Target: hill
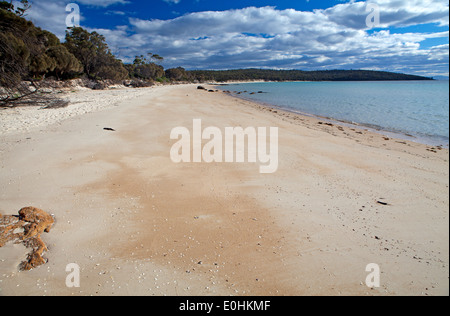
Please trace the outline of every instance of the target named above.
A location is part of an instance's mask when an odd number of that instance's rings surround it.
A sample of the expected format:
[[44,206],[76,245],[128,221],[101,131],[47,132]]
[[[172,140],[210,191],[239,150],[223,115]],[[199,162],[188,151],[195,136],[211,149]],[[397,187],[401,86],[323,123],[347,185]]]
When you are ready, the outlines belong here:
[[433,80],[432,78],[387,72],[364,70],[336,70],[314,71],[290,70],[251,69],[240,69],[236,70],[231,70],[213,71],[203,70],[187,71],[188,75],[200,81],[211,80],[220,82],[233,81],[257,80],[276,81],[382,81],[405,80]]

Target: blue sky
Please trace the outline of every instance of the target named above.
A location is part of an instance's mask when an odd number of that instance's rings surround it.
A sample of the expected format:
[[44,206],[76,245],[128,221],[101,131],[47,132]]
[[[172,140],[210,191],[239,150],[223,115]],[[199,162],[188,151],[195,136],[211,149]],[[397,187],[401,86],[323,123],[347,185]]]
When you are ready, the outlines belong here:
[[88,5],[84,5],[85,15],[91,23],[95,24],[99,27],[106,27],[113,23],[123,23],[128,16],[132,16],[144,19],[172,19],[185,14],[194,12],[211,11],[223,11],[233,9],[241,9],[254,6],[260,7],[271,6],[275,6],[279,9],[294,9],[304,11],[311,11],[315,9],[325,9],[336,4],[336,0],[315,0],[311,1],[301,0],[283,0],[273,1],[267,0],[263,1],[247,0],[234,0],[222,1],[200,0],[165,0],[156,0],[144,1],[128,0],[126,4],[120,2],[107,8],[112,12],[114,11],[126,13],[126,16],[116,16],[111,19],[98,16],[98,10],[94,7]]
[[[448,76],[449,58],[448,50],[449,8],[447,0],[373,0],[367,1],[347,0],[232,0],[222,1],[200,0],[77,0],[35,0],[29,16],[36,24],[53,32],[63,39],[66,26],[67,13],[64,9],[68,3],[78,3],[81,13],[81,27],[104,34],[112,51],[125,62],[131,62],[136,54],[157,53],[165,57],[163,64],[166,68],[180,66],[190,69],[268,68],[316,70],[325,69],[369,69],[401,72],[429,76]],[[366,20],[370,14],[379,15],[379,24],[369,25]],[[368,10],[375,4],[375,11]]]

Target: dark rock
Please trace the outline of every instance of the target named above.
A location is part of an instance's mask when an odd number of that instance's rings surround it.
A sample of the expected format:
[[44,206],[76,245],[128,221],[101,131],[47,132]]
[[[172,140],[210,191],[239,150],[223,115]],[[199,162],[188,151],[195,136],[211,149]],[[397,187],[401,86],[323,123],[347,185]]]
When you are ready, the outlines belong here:
[[104,90],[108,87],[106,83],[104,82],[97,82],[97,84],[96,82],[92,88],[94,90]]

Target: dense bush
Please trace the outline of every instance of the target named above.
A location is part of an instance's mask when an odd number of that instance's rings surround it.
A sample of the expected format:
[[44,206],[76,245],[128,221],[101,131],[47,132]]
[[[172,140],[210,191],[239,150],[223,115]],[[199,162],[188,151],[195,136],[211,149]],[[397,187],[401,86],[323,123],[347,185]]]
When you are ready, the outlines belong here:
[[55,75],[59,77],[68,74],[82,72],[82,67],[78,60],[63,46],[55,35],[49,32],[34,26],[32,22],[26,20],[15,13],[0,7],[0,81],[2,85],[13,85],[23,80],[42,78],[48,75]]
[[29,7],[28,0],[20,1],[22,7],[17,8],[11,3],[0,0],[0,108],[24,105],[40,106],[45,108],[66,106],[67,103],[53,95],[44,92],[40,84],[35,79],[41,79],[52,75],[56,76],[71,75],[82,71],[81,65],[75,57],[63,47],[58,38],[53,34],[34,26],[32,22],[25,20],[23,16]]
[[188,81],[190,80],[190,76],[189,75],[184,68],[180,67],[177,68],[167,69],[165,73],[166,78],[170,79],[168,80],[179,81]]
[[103,80],[107,79],[116,80],[122,80],[128,78],[128,72],[121,61],[115,58],[115,57],[111,52],[106,42],[105,37],[95,32],[90,33],[81,27],[74,27],[66,31],[66,36],[64,45],[70,53],[71,53],[80,61],[84,68],[84,72],[89,78]]
[[130,78],[153,81],[158,79],[164,77],[165,73],[164,68],[152,61],[158,61],[158,62],[164,59],[158,55],[149,53],[146,57],[142,55],[136,57],[133,63],[125,66],[129,73]]

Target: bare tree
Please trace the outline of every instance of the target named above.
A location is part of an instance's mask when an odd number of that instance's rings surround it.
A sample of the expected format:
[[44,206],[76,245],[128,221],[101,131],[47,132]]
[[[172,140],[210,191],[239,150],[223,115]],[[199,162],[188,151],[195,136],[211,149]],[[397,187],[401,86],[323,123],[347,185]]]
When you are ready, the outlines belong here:
[[20,82],[15,88],[0,87],[0,108],[13,108],[23,106],[39,106],[44,109],[57,108],[65,107],[69,105],[68,101],[58,98],[54,92],[47,89],[43,89],[40,84],[33,81],[28,82]]
[[19,1],[21,6],[16,8],[15,7],[12,0],[8,1],[0,1],[0,9],[3,9],[16,14],[16,15],[20,17],[24,17],[26,16],[26,12],[31,8],[31,3],[27,0],[21,0]]
[[[29,78],[29,62],[30,56],[36,55],[40,52],[34,51],[38,45],[34,45],[40,40],[22,30],[23,27],[30,27],[25,22],[19,23],[11,23],[7,21],[19,21],[16,19],[21,19],[20,14],[24,14],[29,7],[25,6],[19,13],[13,12],[14,7],[6,1],[1,1],[0,12],[2,16],[0,22],[0,108],[8,108],[20,106],[40,106],[45,108],[66,106],[68,103],[57,98],[55,94],[46,92],[47,90],[43,90],[43,83],[32,80],[24,81],[23,78]],[[28,1],[22,1],[22,4],[28,4]],[[12,18],[14,13],[18,18]]]

